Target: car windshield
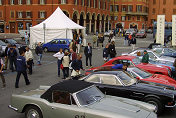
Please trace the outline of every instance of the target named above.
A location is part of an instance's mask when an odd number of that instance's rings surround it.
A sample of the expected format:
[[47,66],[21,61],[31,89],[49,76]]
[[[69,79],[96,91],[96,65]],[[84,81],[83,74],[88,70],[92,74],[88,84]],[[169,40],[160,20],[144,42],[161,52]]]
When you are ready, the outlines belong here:
[[137,74],[144,79],[145,79],[152,76],[153,75],[145,71],[141,70],[137,68],[134,68],[133,71]]
[[130,73],[125,72],[121,72],[121,73],[117,75],[126,86],[129,86],[137,82],[138,81],[129,74]]
[[132,60],[135,65],[140,64],[142,59],[142,57],[140,58],[141,57],[137,57]]
[[92,104],[100,100],[104,97],[104,94],[99,91],[95,86],[93,86],[89,88],[84,90],[77,93],[76,96],[80,104],[80,105],[84,106]]
[[6,45],[6,43],[0,40],[0,45]]
[[17,42],[15,40],[11,39],[7,39],[8,42],[12,44],[16,44]]

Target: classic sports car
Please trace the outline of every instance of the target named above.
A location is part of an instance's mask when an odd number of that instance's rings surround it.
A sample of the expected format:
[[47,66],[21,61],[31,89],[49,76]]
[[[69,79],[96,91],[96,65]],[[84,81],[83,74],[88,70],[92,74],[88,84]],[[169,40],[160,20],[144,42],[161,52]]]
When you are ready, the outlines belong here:
[[[139,80],[150,82],[153,82],[157,84],[157,83],[161,84],[175,87],[176,90],[176,80],[175,80],[172,78],[168,76],[159,74],[152,74],[145,71],[139,68],[135,67],[129,67],[128,69],[127,67],[127,72],[133,77]],[[112,69],[112,65],[110,66],[106,66],[98,68],[97,68],[94,70],[90,71],[86,71],[86,75],[92,73],[92,72],[103,71],[111,71],[120,70],[118,69]]]
[[141,31],[137,32],[136,36],[135,34],[136,38],[146,38],[147,35],[145,31],[143,30],[142,29]]
[[25,112],[25,117],[28,118],[59,118],[57,117],[64,118],[155,118],[157,117],[155,113],[156,107],[152,105],[138,101],[117,97],[105,95],[98,89],[92,84],[87,82],[74,80],[66,80],[64,81],[56,84],[50,87],[48,86],[43,87],[38,89],[25,92],[19,95],[12,95],[11,104],[9,107],[16,111],[21,113]]
[[[117,61],[122,64],[124,63],[128,63],[129,66],[132,66],[140,68],[144,70],[153,74],[160,74],[167,75],[171,76],[171,72],[169,67],[167,68],[166,66],[162,66],[151,64],[141,63],[141,61],[139,57],[133,56],[118,56],[107,62],[104,65],[100,66],[101,67],[107,66],[109,65],[113,65],[117,63]],[[87,71],[96,69],[96,68],[100,68],[99,67],[95,67],[95,68],[92,68],[87,70]],[[86,75],[88,74],[87,72]]]
[[149,55],[149,59],[150,58],[154,60],[161,61],[165,62],[163,61],[170,62],[174,63],[175,59],[173,57],[163,56],[160,54],[154,52],[154,51],[147,49],[143,48],[139,48],[131,52],[127,53],[122,53],[122,55],[134,55],[132,56],[137,55],[137,54],[139,51],[141,55],[143,55],[144,50],[148,50],[147,51]]
[[153,48],[152,50],[155,52],[164,56],[168,56],[171,57],[176,58],[176,50],[168,48]]
[[115,70],[117,71],[102,71],[94,72],[90,74],[89,75],[79,79],[79,80],[83,80],[89,82],[94,83],[102,92],[108,94],[106,95],[110,95],[128,98],[142,101],[155,105],[157,109],[157,113],[160,114],[162,111],[164,107],[174,107],[176,104],[175,105],[176,98],[175,100],[176,94],[176,90],[175,92],[174,87],[158,84],[157,86],[152,84],[154,84],[155,83],[140,81],[134,78],[127,73],[120,70],[119,71]]

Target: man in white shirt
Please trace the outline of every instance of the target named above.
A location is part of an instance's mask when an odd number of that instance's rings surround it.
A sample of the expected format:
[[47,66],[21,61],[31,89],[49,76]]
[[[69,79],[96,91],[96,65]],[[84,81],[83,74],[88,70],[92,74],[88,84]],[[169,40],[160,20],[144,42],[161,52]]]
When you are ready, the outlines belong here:
[[27,64],[27,66],[29,70],[29,74],[31,75],[32,74],[32,70],[33,60],[33,56],[32,51],[28,48],[30,47],[26,47],[25,57]]
[[26,31],[25,33],[25,37],[24,35],[26,45],[28,45],[28,39],[29,37]]
[[64,55],[63,50],[61,47],[58,53],[57,51],[57,53],[53,55],[54,57],[58,58],[58,77],[60,77],[60,67],[62,63],[62,59]]

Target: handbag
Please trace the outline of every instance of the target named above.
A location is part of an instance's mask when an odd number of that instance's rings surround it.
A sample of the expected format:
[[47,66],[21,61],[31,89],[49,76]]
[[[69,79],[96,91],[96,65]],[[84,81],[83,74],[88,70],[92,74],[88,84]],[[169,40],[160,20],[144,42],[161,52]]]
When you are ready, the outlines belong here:
[[60,70],[61,68],[63,71],[64,66],[63,68],[63,64],[61,64],[60,66]]

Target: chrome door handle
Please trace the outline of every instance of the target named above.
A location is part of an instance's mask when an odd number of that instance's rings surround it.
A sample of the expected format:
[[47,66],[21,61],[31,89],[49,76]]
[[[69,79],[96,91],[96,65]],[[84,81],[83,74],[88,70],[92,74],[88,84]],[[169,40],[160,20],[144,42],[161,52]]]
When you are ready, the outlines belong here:
[[57,109],[54,107],[52,107],[52,109]]

